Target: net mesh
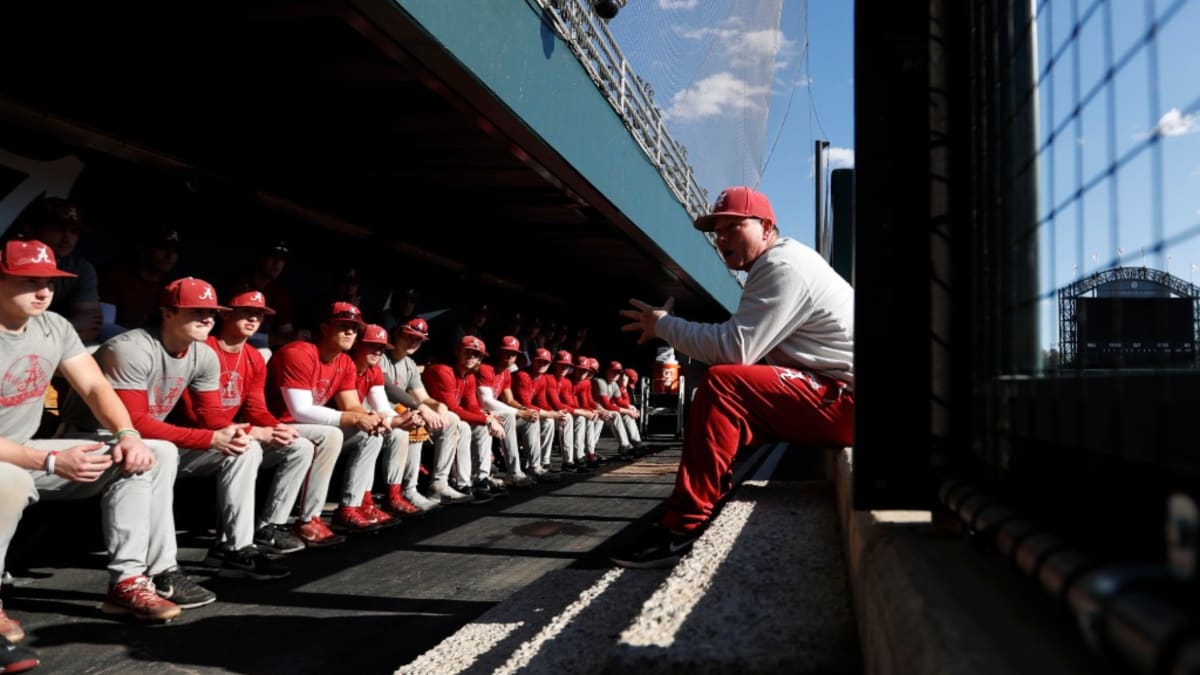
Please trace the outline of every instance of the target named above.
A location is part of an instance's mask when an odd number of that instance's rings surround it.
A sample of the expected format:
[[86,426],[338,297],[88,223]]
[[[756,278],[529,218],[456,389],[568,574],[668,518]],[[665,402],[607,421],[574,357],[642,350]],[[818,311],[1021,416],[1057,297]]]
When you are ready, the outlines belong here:
[[712,199],[723,187],[737,184],[758,185],[772,139],[781,121],[767,119],[775,95],[786,100],[804,74],[804,25],[781,29],[782,0],[633,0],[607,25],[634,72],[649,88],[672,137],[686,148],[688,161],[698,181]]

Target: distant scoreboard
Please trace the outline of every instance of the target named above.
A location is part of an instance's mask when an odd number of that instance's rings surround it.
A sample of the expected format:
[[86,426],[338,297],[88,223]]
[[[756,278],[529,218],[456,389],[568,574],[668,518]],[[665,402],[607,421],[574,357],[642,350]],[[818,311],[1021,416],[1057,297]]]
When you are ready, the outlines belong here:
[[1191,298],[1165,297],[1079,297],[1077,301],[1077,351],[1083,367],[1101,368],[1171,366],[1189,366],[1195,363],[1195,301]]

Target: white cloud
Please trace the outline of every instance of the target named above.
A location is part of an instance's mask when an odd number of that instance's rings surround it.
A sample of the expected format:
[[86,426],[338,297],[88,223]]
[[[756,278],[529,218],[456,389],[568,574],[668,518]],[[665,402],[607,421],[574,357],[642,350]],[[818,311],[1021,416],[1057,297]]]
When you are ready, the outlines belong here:
[[770,87],[754,85],[727,72],[721,72],[698,81],[691,86],[677,93],[672,97],[670,107],[666,114],[666,118],[687,122],[717,116],[734,115],[747,110],[757,110],[763,108]]
[[773,61],[781,61],[786,65],[789,59],[798,54],[797,43],[786,37],[782,31],[772,28],[757,30],[744,29],[741,17],[731,17],[716,27],[690,28],[676,27],[675,31],[683,38],[698,41],[713,40],[716,44],[718,54],[734,68],[750,67],[767,61],[771,61],[774,69],[783,67]]
[[829,166],[833,169],[854,167],[855,159],[855,152],[853,148],[833,147],[828,148],[828,155],[827,159]]
[[1177,108],[1170,108],[1159,120],[1154,129],[1147,133],[1133,133],[1133,139],[1140,141],[1150,138],[1155,135],[1160,135],[1165,137],[1180,136],[1192,133],[1200,132],[1200,115],[1194,114],[1184,114]]
[[[826,168],[829,170],[847,168],[853,168],[855,160],[855,152],[853,148],[831,147],[826,150]],[[809,155],[809,177],[811,178],[815,172],[815,155]]]
[[658,5],[661,9],[668,10],[690,10],[695,8],[699,4],[699,0],[658,0]]

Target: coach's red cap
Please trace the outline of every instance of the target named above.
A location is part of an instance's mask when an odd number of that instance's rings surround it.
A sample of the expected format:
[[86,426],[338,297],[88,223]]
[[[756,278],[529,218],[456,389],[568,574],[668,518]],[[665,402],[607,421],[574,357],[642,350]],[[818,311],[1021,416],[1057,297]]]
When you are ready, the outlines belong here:
[[718,219],[725,216],[753,217],[761,219],[766,223],[774,224],[776,220],[770,202],[766,196],[746,186],[729,187],[721,192],[715,203],[711,214],[697,218],[694,224],[696,229],[707,232],[713,231]]
[[599,367],[600,363],[597,358],[589,358],[589,369],[594,373],[598,372]]
[[362,318],[361,310],[352,303],[344,302],[333,302],[328,309],[324,322],[343,321],[348,321],[358,323],[360,328],[366,325]]
[[548,363],[553,360],[551,353],[548,349],[542,348],[538,348],[535,352],[533,361],[537,362],[538,361],[543,361]]
[[513,336],[503,336],[500,342],[500,345],[497,351],[502,352],[506,351],[511,352],[520,352],[521,350],[519,340]]
[[585,369],[590,369],[590,358],[583,355],[578,355],[575,360],[575,367]]
[[632,368],[626,368],[623,373],[630,378],[631,383],[636,383],[639,377],[637,371]]
[[477,337],[468,335],[463,337],[460,343],[460,349],[479,351],[485,358],[488,354],[486,350],[485,343]]
[[185,277],[171,282],[163,290],[159,306],[180,309],[190,309],[194,308],[220,310],[228,310],[229,308],[218,304],[216,291],[212,285],[203,280],[191,277]]
[[36,240],[12,240],[6,243],[0,261],[0,271],[7,275],[36,278],[64,278],[77,277],[78,275],[58,269],[53,251],[48,245]]
[[381,345],[389,349],[393,348],[388,339],[388,333],[382,326],[375,324],[369,324],[364,328],[362,333],[359,338],[360,343]]
[[565,350],[560,350],[556,353],[556,357],[554,363],[557,365],[575,366],[571,354]]
[[235,309],[256,309],[262,311],[266,316],[276,315],[276,311],[266,306],[265,301],[265,296],[259,291],[246,291],[234,296],[228,303],[229,307]]
[[417,317],[410,320],[401,327],[400,331],[408,335],[419,338],[422,342],[429,339],[429,329],[428,324],[425,319]]

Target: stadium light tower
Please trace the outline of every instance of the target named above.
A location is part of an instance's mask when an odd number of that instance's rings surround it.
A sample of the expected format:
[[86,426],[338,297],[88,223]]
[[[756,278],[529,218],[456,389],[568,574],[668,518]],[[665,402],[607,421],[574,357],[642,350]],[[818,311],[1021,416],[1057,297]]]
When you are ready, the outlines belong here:
[[606,21],[610,20],[615,17],[621,8],[625,6],[628,0],[592,0],[592,7],[594,12],[602,19]]

